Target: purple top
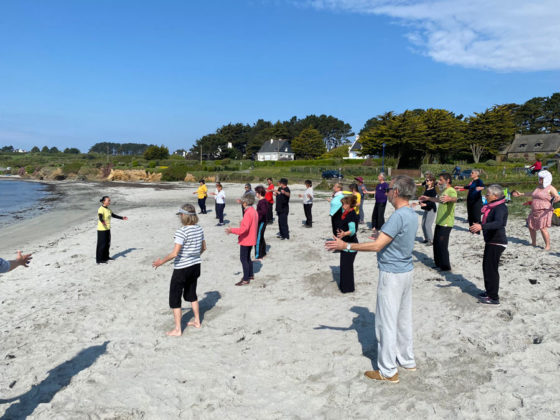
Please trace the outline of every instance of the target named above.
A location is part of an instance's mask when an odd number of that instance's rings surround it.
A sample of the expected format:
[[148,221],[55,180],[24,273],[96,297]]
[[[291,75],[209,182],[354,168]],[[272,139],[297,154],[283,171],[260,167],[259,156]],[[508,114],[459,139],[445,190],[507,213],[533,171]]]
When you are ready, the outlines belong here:
[[263,198],[258,201],[257,207],[258,219],[258,223],[264,222],[266,221],[269,204],[267,200]]
[[389,188],[389,184],[385,182],[378,184],[375,189],[375,201],[381,203],[386,202],[387,200],[387,189]]

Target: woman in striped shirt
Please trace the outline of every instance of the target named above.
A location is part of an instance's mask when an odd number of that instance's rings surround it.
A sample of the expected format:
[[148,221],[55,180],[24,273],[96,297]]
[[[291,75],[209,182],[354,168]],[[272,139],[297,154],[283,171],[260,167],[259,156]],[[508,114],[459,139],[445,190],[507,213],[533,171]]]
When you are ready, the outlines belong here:
[[175,324],[175,328],[167,332],[167,336],[181,336],[181,296],[187,301],[191,303],[195,319],[186,325],[200,328],[199,305],[196,293],[197,280],[200,275],[201,255],[206,249],[203,229],[198,225],[198,218],[194,206],[190,204],[185,204],[178,211],[182,225],[175,233],[173,251],[165,257],[155,260],[152,265],[155,269],[174,258],[174,269],[171,280],[169,296],[169,304],[173,312]]

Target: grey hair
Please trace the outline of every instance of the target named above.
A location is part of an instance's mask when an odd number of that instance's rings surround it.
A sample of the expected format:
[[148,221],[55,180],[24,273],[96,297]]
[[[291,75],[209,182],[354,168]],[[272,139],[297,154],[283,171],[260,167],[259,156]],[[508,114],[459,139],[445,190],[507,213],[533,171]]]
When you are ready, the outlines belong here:
[[410,176],[404,175],[398,175],[393,178],[393,190],[398,190],[398,196],[405,199],[410,200],[415,196],[416,192],[416,186],[414,180]]
[[244,203],[248,206],[252,206],[254,204],[255,200],[255,196],[251,194],[247,194],[240,199],[241,203]]
[[487,189],[488,193],[495,196],[499,199],[503,198],[504,196],[504,194],[503,187],[498,184],[491,184]]
[[476,173],[479,175],[481,174],[479,173],[481,173],[479,169],[472,169],[471,172]]
[[380,172],[379,175],[380,176],[385,180],[386,178],[385,174],[382,172]]

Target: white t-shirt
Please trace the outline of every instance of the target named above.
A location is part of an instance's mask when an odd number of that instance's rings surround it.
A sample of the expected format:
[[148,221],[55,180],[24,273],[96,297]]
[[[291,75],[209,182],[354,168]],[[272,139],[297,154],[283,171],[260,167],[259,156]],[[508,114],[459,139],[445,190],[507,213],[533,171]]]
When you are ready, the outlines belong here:
[[312,204],[314,196],[313,189],[312,187],[308,187],[303,194],[303,204]]
[[217,204],[225,204],[225,198],[226,198],[224,190],[223,189],[220,191],[216,190],[216,195],[214,196]]
[[174,261],[174,268],[179,269],[184,268],[201,263],[201,259],[200,257],[204,236],[203,229],[198,225],[192,225],[188,226],[183,226],[176,231],[175,236],[175,243],[183,246]]

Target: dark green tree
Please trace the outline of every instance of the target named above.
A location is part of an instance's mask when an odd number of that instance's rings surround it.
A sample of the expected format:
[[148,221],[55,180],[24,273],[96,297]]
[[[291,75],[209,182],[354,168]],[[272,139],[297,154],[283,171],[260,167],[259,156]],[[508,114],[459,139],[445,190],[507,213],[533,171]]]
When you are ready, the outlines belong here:
[[63,152],[63,153],[68,154],[80,154],[80,150],[76,148],[65,148]]
[[49,149],[49,153],[60,153],[59,149],[55,146],[54,146]]
[[34,146],[31,150],[32,153],[39,153],[40,151],[40,149],[36,146]]
[[49,149],[48,146],[43,146],[41,150],[41,153],[49,153]]
[[162,145],[163,146],[157,147],[159,146],[149,146],[144,153],[144,158],[147,160],[154,160],[165,159],[169,157],[169,152],[168,148]]
[[478,163],[483,154],[490,154],[494,155],[504,146],[510,143],[513,139],[516,128],[512,111],[512,105],[499,105],[488,109],[482,113],[475,113],[475,115],[467,119],[467,129],[466,138],[472,153],[474,162]]
[[291,143],[292,150],[295,154],[296,158],[311,159],[317,158],[326,152],[326,148],[321,133],[315,129],[310,127],[303,130]]

